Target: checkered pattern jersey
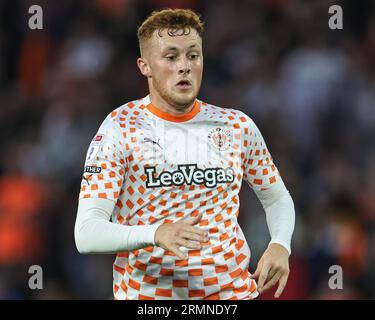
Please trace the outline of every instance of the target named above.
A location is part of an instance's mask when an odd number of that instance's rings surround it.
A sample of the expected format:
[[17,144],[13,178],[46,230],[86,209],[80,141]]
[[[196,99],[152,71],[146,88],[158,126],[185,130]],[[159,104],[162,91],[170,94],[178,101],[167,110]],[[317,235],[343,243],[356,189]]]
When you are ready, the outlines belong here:
[[[237,220],[239,213],[239,193],[243,178],[253,189],[266,190],[280,178],[263,138],[255,123],[243,112],[233,109],[221,108],[196,100],[192,111],[183,116],[172,116],[162,112],[153,106],[148,96],[123,105],[109,114],[100,127],[98,132],[100,143],[96,142],[97,150],[91,150],[85,165],[101,167],[101,173],[84,173],[79,198],[107,198],[116,203],[112,218],[112,222],[129,226],[171,223],[203,213],[203,218],[196,226],[208,232],[209,240],[202,244],[202,250],[192,250],[182,247],[181,251],[189,253],[187,260],[181,260],[173,253],[154,245],[137,250],[118,253],[113,266],[113,290],[115,299],[251,299],[257,296],[256,284],[248,270],[250,258],[250,249]],[[183,164],[192,165],[203,171],[212,168],[233,169],[233,181],[210,183],[188,183],[151,186],[146,169],[153,167],[154,183],[163,171],[175,172]],[[211,172],[205,177],[212,182],[215,174]]]

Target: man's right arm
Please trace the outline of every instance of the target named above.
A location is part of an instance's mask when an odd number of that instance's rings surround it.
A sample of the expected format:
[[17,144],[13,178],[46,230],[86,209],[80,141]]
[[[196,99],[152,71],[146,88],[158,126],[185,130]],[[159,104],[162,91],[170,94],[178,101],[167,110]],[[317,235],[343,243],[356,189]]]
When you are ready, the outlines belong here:
[[78,209],[74,232],[76,245],[79,252],[84,254],[115,253],[140,249],[152,245],[156,245],[173,252],[181,259],[186,259],[186,255],[181,252],[179,248],[181,246],[192,249],[200,249],[201,245],[191,241],[205,242],[208,240],[207,235],[204,231],[194,226],[201,220],[201,215],[174,223],[170,224],[131,226],[120,225],[109,221],[115,205],[113,201],[107,199],[93,198],[79,199]]
[[112,200],[96,198],[88,198],[86,199],[80,199],[79,202],[77,215],[74,232],[76,245],[79,252],[84,254],[107,253],[115,253],[123,251],[134,250],[153,245],[155,245],[154,238],[158,225],[130,226],[126,226],[110,222],[110,218],[115,205]]

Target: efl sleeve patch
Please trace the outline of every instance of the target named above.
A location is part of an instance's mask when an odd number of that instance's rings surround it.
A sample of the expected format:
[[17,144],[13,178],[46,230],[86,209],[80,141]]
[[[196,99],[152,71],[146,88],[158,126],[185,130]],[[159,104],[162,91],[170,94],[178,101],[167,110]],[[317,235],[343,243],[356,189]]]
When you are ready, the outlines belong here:
[[104,198],[117,202],[123,183],[125,172],[125,162],[122,148],[116,131],[112,121],[105,121],[99,129],[97,134],[92,139],[88,148],[85,163],[84,171],[81,183],[81,188],[79,198]]
[[86,163],[93,161],[98,153],[100,149],[102,143],[104,139],[104,135],[102,134],[97,134],[93,139],[89,146],[86,159]]

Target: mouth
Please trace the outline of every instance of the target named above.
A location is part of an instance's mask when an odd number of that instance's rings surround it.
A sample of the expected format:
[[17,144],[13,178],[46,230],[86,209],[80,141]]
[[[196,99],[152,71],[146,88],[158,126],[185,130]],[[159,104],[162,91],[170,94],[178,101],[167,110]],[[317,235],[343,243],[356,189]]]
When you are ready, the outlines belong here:
[[188,80],[183,80],[179,81],[176,85],[179,89],[190,89],[192,86],[191,82]]

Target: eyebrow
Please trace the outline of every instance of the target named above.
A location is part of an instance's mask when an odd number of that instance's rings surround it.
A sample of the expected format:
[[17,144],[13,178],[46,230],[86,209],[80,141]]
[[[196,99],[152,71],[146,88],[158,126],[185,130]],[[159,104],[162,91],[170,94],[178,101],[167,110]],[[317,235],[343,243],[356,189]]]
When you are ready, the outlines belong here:
[[[176,47],[169,46],[171,47],[167,47],[164,51],[178,51],[178,48]],[[188,49],[193,49],[191,48],[197,47],[197,44],[193,44],[189,46]]]

